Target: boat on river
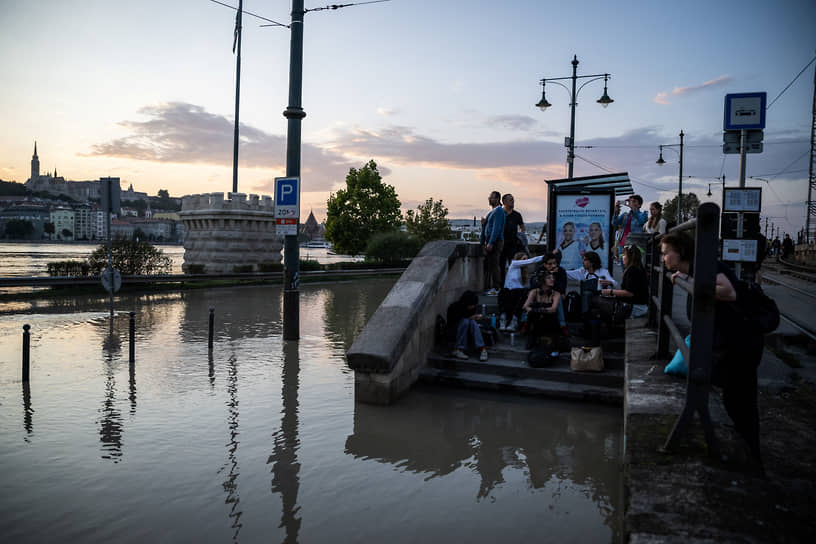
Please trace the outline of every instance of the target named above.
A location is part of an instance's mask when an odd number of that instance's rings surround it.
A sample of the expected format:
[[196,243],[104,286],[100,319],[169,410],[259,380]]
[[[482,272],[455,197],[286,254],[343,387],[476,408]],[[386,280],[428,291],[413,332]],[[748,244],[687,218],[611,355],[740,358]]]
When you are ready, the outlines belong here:
[[303,244],[300,246],[304,248],[321,249],[331,249],[332,247],[331,243],[325,240],[313,240]]

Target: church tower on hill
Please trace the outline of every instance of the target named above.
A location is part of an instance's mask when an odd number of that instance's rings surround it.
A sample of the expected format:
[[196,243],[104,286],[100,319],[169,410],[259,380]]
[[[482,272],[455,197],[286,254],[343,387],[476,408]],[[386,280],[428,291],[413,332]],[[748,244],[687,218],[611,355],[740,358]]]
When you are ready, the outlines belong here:
[[34,153],[32,157],[31,164],[31,179],[35,179],[39,177],[39,170],[40,166],[38,157],[37,152],[37,144],[35,140]]

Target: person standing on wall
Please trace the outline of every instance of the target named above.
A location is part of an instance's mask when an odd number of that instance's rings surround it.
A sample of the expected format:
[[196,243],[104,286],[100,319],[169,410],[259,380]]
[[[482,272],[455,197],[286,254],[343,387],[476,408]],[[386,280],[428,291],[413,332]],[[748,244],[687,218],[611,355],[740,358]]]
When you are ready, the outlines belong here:
[[522,216],[514,207],[515,203],[514,196],[508,193],[502,196],[502,207],[505,213],[505,222],[503,236],[504,242],[501,257],[501,263],[502,283],[506,275],[507,267],[517,253],[523,250],[526,254],[525,248],[521,247],[520,241],[518,239],[518,231],[524,233],[525,228]]
[[492,191],[489,196],[488,200],[492,210],[483,221],[484,230],[482,240],[486,263],[486,284],[488,288],[487,295],[497,295],[502,286],[501,264],[500,260],[504,243],[504,227],[506,214],[500,205],[501,195],[498,191]]

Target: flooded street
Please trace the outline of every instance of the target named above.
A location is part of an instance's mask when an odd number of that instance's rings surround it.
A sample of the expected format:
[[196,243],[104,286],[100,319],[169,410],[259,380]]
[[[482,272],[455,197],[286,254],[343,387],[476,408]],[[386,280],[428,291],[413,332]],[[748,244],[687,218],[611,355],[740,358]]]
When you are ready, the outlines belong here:
[[[121,343],[110,342],[106,298],[57,299],[16,310],[9,305],[0,317],[0,502],[0,532],[8,542],[105,541],[440,542],[607,542],[620,540],[622,418],[618,408],[416,386],[395,406],[381,407],[354,403],[354,378],[343,355],[395,281],[390,278],[301,287],[300,343],[282,341],[282,291],[277,287],[241,287],[118,297],[113,328]],[[22,324],[31,324],[31,380],[28,387],[20,381]],[[136,312],[136,361],[128,363],[128,311]],[[207,348],[209,307],[215,307],[215,340],[211,356]]]

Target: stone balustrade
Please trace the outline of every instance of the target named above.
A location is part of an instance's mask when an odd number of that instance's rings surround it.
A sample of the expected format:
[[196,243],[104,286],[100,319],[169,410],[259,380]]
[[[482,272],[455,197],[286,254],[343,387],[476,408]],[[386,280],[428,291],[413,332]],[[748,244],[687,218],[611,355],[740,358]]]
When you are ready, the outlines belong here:
[[185,254],[182,268],[186,274],[192,271],[211,273],[232,273],[236,271],[259,271],[265,265],[280,263],[282,242],[276,232],[273,200],[269,195],[250,194],[248,199],[246,193],[228,193],[228,198],[224,199],[224,192],[209,193],[183,196],[180,216],[185,228]]

